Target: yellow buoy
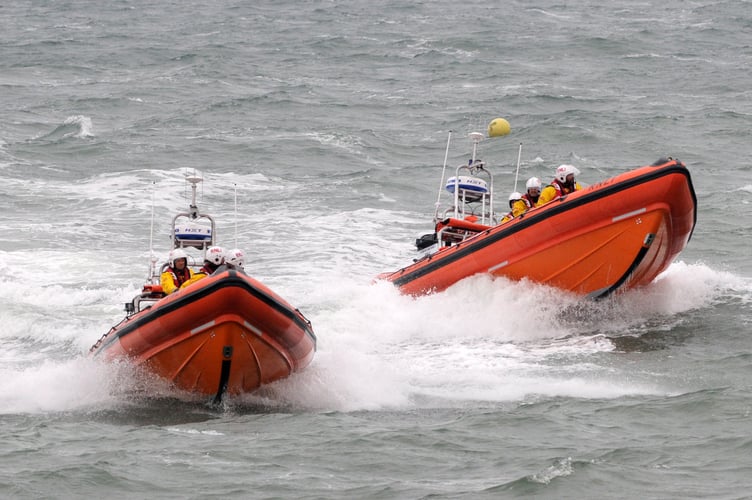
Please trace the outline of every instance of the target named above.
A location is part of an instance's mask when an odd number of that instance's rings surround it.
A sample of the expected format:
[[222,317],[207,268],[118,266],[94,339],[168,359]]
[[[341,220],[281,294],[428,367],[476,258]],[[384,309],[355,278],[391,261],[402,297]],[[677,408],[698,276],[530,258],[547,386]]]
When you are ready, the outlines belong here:
[[509,122],[503,118],[496,118],[489,123],[488,128],[488,137],[499,137],[504,136],[510,133],[511,129]]

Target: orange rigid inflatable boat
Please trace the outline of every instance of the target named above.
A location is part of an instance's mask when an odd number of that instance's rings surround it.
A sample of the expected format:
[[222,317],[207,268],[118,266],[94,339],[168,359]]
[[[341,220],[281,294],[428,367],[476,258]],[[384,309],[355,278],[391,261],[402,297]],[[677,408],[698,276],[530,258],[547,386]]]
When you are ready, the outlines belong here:
[[[454,205],[446,212],[452,216],[444,218],[437,212],[435,231],[415,242],[420,247],[432,243],[421,258],[405,268],[378,276],[393,283],[404,293],[415,295],[441,291],[464,278],[481,272],[516,280],[526,279],[595,298],[602,298],[614,292],[648,284],[664,271],[688,243],[696,222],[696,199],[689,171],[679,160],[663,159],[651,165],[637,168],[561,197],[501,224],[495,223],[492,207],[492,179],[484,164],[475,160],[475,146],[469,166],[458,166],[457,175],[449,180],[447,187],[454,195]],[[491,180],[481,184],[470,182],[485,173]],[[481,137],[480,133],[473,138],[476,146]]]
[[[224,394],[237,395],[251,392],[265,384],[284,378],[304,368],[312,361],[316,347],[316,338],[310,323],[300,312],[271,290],[246,274],[242,267],[223,265],[210,275],[165,296],[160,285],[155,283],[161,273],[154,272],[141,293],[126,305],[127,316],[100,339],[90,350],[91,355],[107,360],[125,359],[172,384],[178,389],[200,395],[210,396],[218,403]],[[214,223],[210,216],[193,211],[185,214],[190,219],[208,219],[212,223],[204,228],[197,224],[180,227],[173,223],[175,248],[196,248],[205,252],[214,240]],[[195,188],[200,179],[193,176],[194,203],[190,207],[195,210]]]

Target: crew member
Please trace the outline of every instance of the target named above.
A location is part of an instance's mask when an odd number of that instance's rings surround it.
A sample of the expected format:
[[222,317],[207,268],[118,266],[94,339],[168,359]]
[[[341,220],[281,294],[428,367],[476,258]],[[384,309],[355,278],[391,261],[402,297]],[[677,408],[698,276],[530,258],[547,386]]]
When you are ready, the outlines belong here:
[[232,249],[227,251],[225,255],[224,261],[227,266],[231,268],[238,268],[242,270],[244,269],[245,257],[244,252],[239,249]]
[[580,174],[578,169],[572,165],[564,164],[556,168],[555,177],[552,182],[543,189],[535,206],[541,206],[553,200],[575,191],[581,189],[581,185],[575,181],[575,176]]
[[[519,205],[521,202],[524,207],[524,202],[522,202],[522,194],[518,192],[512,192],[509,197],[509,203],[510,211],[501,219],[500,223],[504,223],[512,219],[519,214],[515,214],[515,208],[517,205],[517,209],[519,212]],[[524,213],[524,209],[519,213]]]
[[215,246],[207,248],[203,264],[200,270],[194,273],[190,280],[186,281],[180,288],[185,288],[194,283],[212,274],[218,267],[224,263],[224,256],[225,252],[222,247]]
[[532,177],[526,181],[526,193],[522,195],[522,198],[525,202],[528,209],[536,206],[541,193],[542,184],[539,178],[535,177]]
[[169,294],[174,292],[194,276],[187,264],[187,254],[180,248],[176,248],[171,251],[168,258],[169,265],[160,277],[160,283],[165,294]]

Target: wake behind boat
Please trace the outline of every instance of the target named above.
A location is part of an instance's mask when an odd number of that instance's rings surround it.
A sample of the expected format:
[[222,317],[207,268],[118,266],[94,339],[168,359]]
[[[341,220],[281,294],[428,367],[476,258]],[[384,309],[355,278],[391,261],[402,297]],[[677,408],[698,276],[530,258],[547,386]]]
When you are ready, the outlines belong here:
[[[142,291],[126,304],[126,317],[101,338],[90,350],[91,355],[108,360],[126,359],[174,385],[178,389],[201,395],[212,396],[217,403],[226,394],[237,395],[251,392],[264,385],[286,377],[304,368],[312,361],[316,346],[316,339],[310,323],[299,311],[271,290],[246,274],[242,266],[222,265],[210,275],[167,295],[159,283],[161,272],[157,272],[152,258],[152,267]],[[185,179],[192,185],[192,201],[189,211],[175,216],[172,226],[173,249],[200,252],[202,259],[213,245],[216,236],[214,219],[210,215],[199,213],[196,203],[196,190],[201,177],[190,176]],[[195,259],[190,263],[196,269],[199,264]]]
[[[493,177],[486,164],[475,157],[478,143],[486,137],[480,133],[472,133],[473,151],[469,164],[458,166],[454,175],[445,185],[452,198],[447,209],[440,212],[441,190],[434,220],[434,232],[423,236],[416,243],[423,256],[401,270],[382,274],[378,277],[392,282],[404,293],[415,295],[441,291],[468,276],[484,273],[516,280],[526,279],[595,298],[605,297],[614,292],[648,284],[664,271],[688,243],[696,222],[696,199],[689,171],[682,162],[670,158],[628,171],[609,179],[565,195],[500,224],[493,208]],[[489,127],[489,136],[506,135],[510,129],[504,119],[496,119]],[[493,133],[500,120],[505,124],[501,133]]]

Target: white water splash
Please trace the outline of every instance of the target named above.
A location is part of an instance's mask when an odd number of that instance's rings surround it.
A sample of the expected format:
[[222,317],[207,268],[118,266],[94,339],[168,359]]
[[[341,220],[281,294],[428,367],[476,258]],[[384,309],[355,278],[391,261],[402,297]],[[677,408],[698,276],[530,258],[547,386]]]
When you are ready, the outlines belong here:
[[93,130],[93,126],[91,118],[83,115],[74,115],[66,118],[63,125],[73,125],[78,127],[78,133],[75,134],[76,137],[83,138],[94,137]]

